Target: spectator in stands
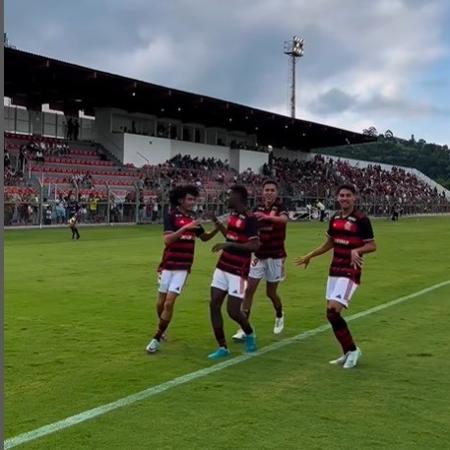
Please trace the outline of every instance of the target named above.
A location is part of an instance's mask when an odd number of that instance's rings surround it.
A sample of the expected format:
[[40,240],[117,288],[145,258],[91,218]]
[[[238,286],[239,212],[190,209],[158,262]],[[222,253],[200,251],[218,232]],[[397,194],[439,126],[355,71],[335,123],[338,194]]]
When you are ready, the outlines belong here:
[[35,156],[35,158],[36,162],[43,163],[45,162],[44,157],[44,156],[43,152],[41,148],[39,148],[36,153]]
[[74,135],[74,125],[72,119],[73,118],[69,118],[66,123],[67,128],[67,132],[66,136],[68,141],[72,140]]
[[4,154],[4,168],[10,168],[11,164],[10,156],[8,150],[5,149]]
[[80,125],[78,119],[75,119],[73,126],[73,138],[76,142],[78,139],[79,135]]
[[89,218],[91,222],[95,222],[97,218],[98,202],[99,200],[95,194],[91,194],[90,198],[89,199]]
[[66,216],[65,203],[64,199],[61,198],[56,200],[56,208],[55,206],[56,214],[56,220],[57,224],[64,224],[66,221]]
[[152,220],[152,222],[156,222],[158,218],[159,206],[158,201],[159,200],[155,198],[153,205]]
[[326,208],[324,204],[319,200],[318,200],[316,204],[317,209],[318,207],[319,214],[319,218],[320,222],[323,222],[325,218],[325,212]]
[[47,205],[44,211],[45,216],[44,217],[44,224],[47,225],[51,225],[52,223],[52,214],[53,214],[51,205]]

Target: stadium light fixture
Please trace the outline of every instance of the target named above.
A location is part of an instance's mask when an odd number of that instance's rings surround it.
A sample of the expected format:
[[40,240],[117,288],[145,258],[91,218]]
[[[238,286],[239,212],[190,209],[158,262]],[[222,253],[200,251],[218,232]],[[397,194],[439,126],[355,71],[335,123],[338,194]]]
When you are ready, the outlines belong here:
[[289,41],[285,41],[284,46],[284,54],[289,55],[290,73],[290,92],[291,90],[290,101],[291,117],[295,120],[296,110],[296,60],[304,55],[304,39],[300,38],[296,35]]

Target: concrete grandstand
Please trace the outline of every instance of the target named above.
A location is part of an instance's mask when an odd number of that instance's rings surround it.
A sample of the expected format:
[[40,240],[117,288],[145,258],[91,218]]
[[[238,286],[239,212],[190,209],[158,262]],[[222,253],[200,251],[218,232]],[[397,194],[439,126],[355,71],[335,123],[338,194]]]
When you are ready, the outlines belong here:
[[191,182],[201,187],[204,207],[223,211],[223,192],[231,182],[243,182],[248,186],[255,202],[254,186],[268,176],[277,178],[293,209],[306,207],[320,199],[333,206],[333,186],[341,182],[352,182],[360,189],[363,202],[371,214],[387,215],[395,207],[406,213],[444,212],[449,210],[447,192],[410,169],[389,168],[374,164],[348,161],[337,161],[317,155],[322,147],[371,142],[373,137],[316,123],[291,118],[246,106],[123,77],[12,49],[5,48],[5,95],[10,101],[5,106],[6,131],[5,139],[5,225],[41,224],[45,217],[50,217],[50,224],[59,222],[57,208],[73,193],[86,205],[86,220],[91,222],[118,221],[152,221],[159,217],[167,201],[167,189],[179,182]]

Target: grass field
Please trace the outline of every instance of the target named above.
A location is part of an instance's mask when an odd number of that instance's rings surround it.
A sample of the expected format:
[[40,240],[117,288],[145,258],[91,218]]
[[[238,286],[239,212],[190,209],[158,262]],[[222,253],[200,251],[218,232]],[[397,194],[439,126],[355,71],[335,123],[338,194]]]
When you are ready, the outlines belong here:
[[[351,329],[364,354],[359,367],[349,371],[327,365],[328,360],[340,354],[330,330],[232,366],[138,402],[17,447],[29,449],[373,449],[450,449],[450,283],[443,287],[351,322]],[[160,227],[81,228],[82,240],[72,243],[68,229],[5,232],[5,438],[9,438],[214,364],[205,358],[216,345],[210,328],[208,306],[209,286],[216,258],[210,251],[212,243],[198,243],[193,272],[177,305],[167,344],[158,355],[147,356],[144,349],[155,328],[156,268],[162,248]],[[420,218],[391,223],[383,220],[373,222],[379,251],[367,258],[363,283],[348,314],[353,314],[450,279],[450,218]],[[322,242],[325,224],[290,224],[288,239],[288,279],[281,287],[287,324],[284,335],[277,339],[272,333],[273,313],[262,289],[257,294],[253,317],[260,348],[325,324],[323,296],[329,256],[316,259],[306,271],[294,268],[292,259]],[[232,357],[243,354],[243,347],[231,343]],[[235,324],[225,321],[228,337],[235,331]]]

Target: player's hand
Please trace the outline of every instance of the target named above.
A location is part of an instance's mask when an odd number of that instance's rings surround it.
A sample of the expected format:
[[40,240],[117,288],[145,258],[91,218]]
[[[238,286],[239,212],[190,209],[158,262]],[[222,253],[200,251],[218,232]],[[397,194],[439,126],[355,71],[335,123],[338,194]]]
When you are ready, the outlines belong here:
[[185,227],[182,227],[186,230],[191,230],[200,227],[201,223],[201,221],[197,219],[183,226]]
[[222,250],[226,247],[226,243],[216,243],[212,248],[212,252],[216,253]]
[[218,221],[217,217],[214,211],[207,211],[205,215],[206,218],[213,221],[214,222]]
[[254,214],[258,221],[260,221],[266,219],[267,219],[267,215],[260,211],[256,211]]
[[309,255],[303,255],[305,256],[297,257],[294,262],[296,264],[294,265],[300,266],[304,265],[305,270],[308,266],[310,262],[311,258]]
[[363,258],[356,249],[355,249],[351,251],[351,265],[356,269],[361,269],[363,264]]

